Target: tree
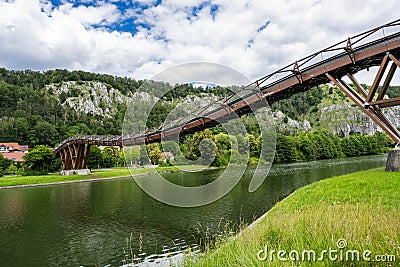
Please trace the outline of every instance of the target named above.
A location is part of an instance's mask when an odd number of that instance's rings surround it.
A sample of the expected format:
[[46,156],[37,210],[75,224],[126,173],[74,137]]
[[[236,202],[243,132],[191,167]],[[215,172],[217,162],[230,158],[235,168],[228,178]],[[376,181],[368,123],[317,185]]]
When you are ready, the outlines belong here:
[[51,171],[52,165],[54,160],[56,159],[53,151],[49,146],[43,145],[39,145],[23,156],[25,160],[25,165],[27,170],[32,171],[37,171],[43,173],[47,173]]
[[277,134],[276,141],[276,148],[274,161],[279,163],[280,162],[292,162],[296,160],[296,151],[297,153],[294,137],[290,136],[285,136],[281,134]]
[[146,147],[146,145],[142,145],[140,148],[140,160],[139,164],[143,166],[150,163],[149,158]]
[[120,154],[119,148],[117,147],[105,147],[102,152],[103,152],[103,163],[104,167],[109,168],[113,167],[118,164],[119,164]]
[[208,165],[212,163],[216,157],[217,148],[213,140],[209,138],[206,138],[201,141],[199,148],[201,155],[201,163],[204,164]]
[[204,148],[205,153],[206,152],[210,150],[208,149],[211,149],[209,140],[208,142],[204,140],[209,139],[213,144],[215,140],[215,139],[214,135],[213,135],[211,130],[207,129],[199,132],[196,132],[193,136],[191,142],[188,146],[189,146],[190,156],[192,156],[194,160],[201,156],[200,145],[201,143],[201,146],[208,146]]
[[87,166],[89,169],[93,169],[100,168],[103,160],[103,157],[101,149],[97,146],[96,145],[92,145],[90,148],[90,152],[89,154]]
[[259,139],[258,139],[252,134],[247,134],[247,140],[249,147],[250,152],[250,156],[253,157],[259,158],[260,154],[260,144]]
[[3,156],[0,152],[0,177],[4,175],[6,171],[9,167],[9,166],[13,164],[13,161],[9,159],[3,157]]
[[147,149],[149,158],[152,164],[157,165],[161,162],[162,158],[161,157],[161,150],[158,144],[158,143],[147,144]]
[[297,151],[298,149],[299,155],[299,159],[302,160],[314,160],[316,159],[315,156],[313,149],[313,143],[308,133],[306,132],[300,132],[300,133],[296,135]]
[[174,155],[178,155],[180,148],[178,144],[176,142],[172,141],[164,141],[161,143],[162,149],[165,152],[170,152]]
[[216,145],[219,150],[227,150],[231,149],[231,138],[228,134],[222,133],[220,133],[215,136]]
[[248,139],[242,135],[240,134],[238,135],[237,136],[238,150],[240,154],[246,154],[244,153],[248,152]]
[[134,145],[136,146],[125,146],[123,149],[123,153],[120,154],[124,156],[124,160],[128,166],[132,166],[140,161],[140,146]]
[[32,134],[35,138],[35,142],[31,142],[35,144],[46,145],[50,145],[52,146],[56,144],[58,139],[58,133],[56,129],[55,130],[55,126],[45,121],[40,121],[42,122],[39,122],[33,127]]

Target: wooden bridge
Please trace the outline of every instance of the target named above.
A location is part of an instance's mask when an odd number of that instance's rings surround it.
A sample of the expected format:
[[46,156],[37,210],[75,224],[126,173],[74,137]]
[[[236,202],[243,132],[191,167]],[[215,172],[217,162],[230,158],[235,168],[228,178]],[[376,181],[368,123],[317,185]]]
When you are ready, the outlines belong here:
[[[220,121],[227,121],[235,117],[252,112],[250,105],[257,107],[257,103],[261,103],[260,99],[265,99],[269,104],[288,98],[294,94],[306,91],[313,87],[330,82],[332,82],[343,92],[367,115],[388,134],[395,143],[400,143],[400,133],[386,117],[380,109],[400,105],[400,97],[385,99],[385,95],[397,69],[400,65],[400,19],[354,36],[295,62],[259,79],[244,88],[250,93],[242,97],[232,94],[225,97],[228,108],[219,108],[197,118],[189,120],[167,128],[162,127],[127,137],[117,136],[80,136],[68,138],[55,148],[55,153],[60,156],[65,170],[73,170],[85,168],[91,145],[111,146],[134,145],[156,142],[177,134],[184,135],[215,126]],[[353,75],[361,71],[368,70],[372,67],[380,67],[369,91],[365,90]],[[354,89],[342,79],[347,76],[356,89]],[[262,93],[255,93],[250,89],[258,87]],[[383,80],[383,86],[379,85]]]

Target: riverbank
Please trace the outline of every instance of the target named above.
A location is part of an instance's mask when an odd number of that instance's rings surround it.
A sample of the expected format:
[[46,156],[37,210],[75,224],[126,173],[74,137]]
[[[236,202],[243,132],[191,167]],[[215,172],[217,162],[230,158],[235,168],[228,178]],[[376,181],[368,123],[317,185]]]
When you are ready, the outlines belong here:
[[[386,259],[388,266],[396,266],[400,261],[400,173],[387,173],[381,168],[332,178],[314,183],[298,190],[275,206],[257,223],[232,239],[228,239],[225,243],[218,245],[216,249],[206,252],[205,256],[200,258],[194,263],[186,260],[186,265],[191,266],[291,266],[295,265],[308,266],[363,266],[373,262],[368,263],[363,258],[363,254],[366,250],[366,258],[374,261]],[[330,250],[343,251],[342,256],[338,252],[331,255],[334,260],[330,260],[329,254],[323,250]],[[359,261],[355,252],[352,262],[353,252],[346,253],[350,250],[359,252]],[[316,251],[315,261],[313,255],[310,250]],[[279,249],[281,258],[287,261],[279,260],[278,255]],[[298,258],[298,261],[291,261],[290,258]]]
[[64,176],[57,174],[53,174],[37,176],[5,176],[0,178],[0,189],[6,189],[27,187],[42,186],[73,183],[88,182],[126,178],[132,177],[131,175],[137,176],[144,175],[149,175],[156,172],[162,173],[185,172],[200,171],[204,170],[207,166],[199,165],[188,165],[186,166],[160,167],[154,168],[138,168],[129,170],[128,168],[120,168],[100,170],[93,170],[91,174],[87,175],[78,175]]

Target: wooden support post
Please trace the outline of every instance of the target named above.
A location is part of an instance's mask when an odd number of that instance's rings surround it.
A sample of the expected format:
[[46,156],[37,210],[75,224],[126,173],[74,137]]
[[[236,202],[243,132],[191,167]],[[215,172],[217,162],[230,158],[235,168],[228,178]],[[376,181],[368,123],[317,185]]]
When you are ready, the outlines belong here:
[[[341,90],[356,104],[358,105],[360,109],[364,111],[364,113],[368,116],[388,134],[391,139],[397,143],[400,142],[400,133],[394,126],[393,128],[391,124],[387,124],[388,121],[382,112],[378,115],[376,114],[376,110],[363,101],[362,97],[358,94],[348,85],[342,81],[334,77],[327,73],[328,80],[329,79]],[[381,119],[383,116],[384,120]]]
[[383,76],[389,62],[389,57],[387,54],[383,59],[377,74],[366,99],[366,102],[371,102],[373,99],[378,88],[380,82]]
[[62,161],[63,170],[60,174],[65,175],[79,174],[83,175],[90,174],[90,170],[86,169],[87,165],[87,162],[90,150],[90,144],[82,143],[71,143],[59,150],[58,154]]
[[381,89],[380,90],[379,94],[376,100],[382,100],[384,97],[388,88],[397,68],[397,65],[393,62],[387,76]]
[[348,73],[347,75],[352,82],[356,87],[361,94],[366,98],[368,94],[367,92],[359,83],[351,73]]

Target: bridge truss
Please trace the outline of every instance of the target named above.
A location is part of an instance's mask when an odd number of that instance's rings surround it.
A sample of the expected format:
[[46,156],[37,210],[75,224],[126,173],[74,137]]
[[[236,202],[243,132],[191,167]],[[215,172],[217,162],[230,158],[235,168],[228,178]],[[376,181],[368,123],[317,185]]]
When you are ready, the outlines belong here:
[[[183,135],[215,126],[220,121],[227,121],[237,116],[232,116],[233,113],[240,115],[252,112],[250,105],[256,106],[264,99],[270,104],[289,97],[294,94],[306,91],[315,86],[332,82],[342,91],[369,117],[386,132],[395,143],[400,143],[400,132],[386,117],[380,109],[400,105],[400,97],[389,99],[385,97],[386,92],[400,63],[400,19],[354,36],[295,62],[257,80],[242,89],[250,92],[242,97],[232,94],[226,96],[224,102],[229,108],[221,107],[190,120],[182,122],[176,125],[165,126],[128,136],[80,136],[68,138],[55,148],[55,152],[61,157],[65,170],[85,168],[91,145],[109,146],[138,145],[166,140],[171,136],[178,134]],[[371,87],[368,91],[362,87],[355,77],[356,73],[372,67],[380,67]],[[254,93],[252,89],[257,87],[261,91],[261,95]],[[354,86],[344,81],[344,77],[348,78]],[[383,86],[379,85],[383,80]]]

